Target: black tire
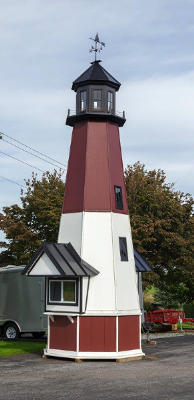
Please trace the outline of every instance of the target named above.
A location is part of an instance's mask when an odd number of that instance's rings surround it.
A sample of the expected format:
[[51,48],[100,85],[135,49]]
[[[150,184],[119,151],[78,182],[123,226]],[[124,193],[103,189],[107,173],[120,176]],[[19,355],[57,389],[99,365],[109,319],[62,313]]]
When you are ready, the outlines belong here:
[[43,331],[39,332],[33,332],[32,334],[35,339],[39,339],[43,337],[45,334],[45,332]]
[[20,333],[19,329],[15,323],[11,322],[7,323],[6,324],[3,331],[3,337],[8,340],[13,340],[17,339],[20,335]]

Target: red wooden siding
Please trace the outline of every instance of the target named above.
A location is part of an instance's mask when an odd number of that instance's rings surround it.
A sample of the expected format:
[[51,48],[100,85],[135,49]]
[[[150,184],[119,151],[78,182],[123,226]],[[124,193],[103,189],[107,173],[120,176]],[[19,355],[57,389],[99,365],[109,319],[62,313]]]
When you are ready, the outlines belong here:
[[89,352],[112,352],[116,351],[116,317],[109,317],[107,316],[103,317],[99,316],[97,317],[80,317],[80,337],[79,350]]
[[[119,129],[117,125],[109,123],[107,123],[107,132],[108,142],[109,152],[108,150],[109,156],[110,179],[111,185],[111,211],[116,212],[128,214],[128,208],[126,194],[126,190],[124,181],[123,166],[121,151],[120,139],[119,134]],[[117,210],[115,206],[115,200],[114,185],[121,186],[123,195],[123,210]]]
[[139,343],[140,337],[139,316],[133,316],[129,315],[131,316],[119,316],[119,327],[118,329],[119,333],[119,337],[118,350],[121,351],[131,350],[135,349],[139,349],[140,345],[140,341]]
[[[119,134],[119,130],[117,125],[109,122],[87,122],[87,121],[75,126],[73,130],[71,147],[69,160],[63,209],[63,213],[86,211],[93,211],[108,212],[112,211],[121,213],[128,214],[128,210],[126,196],[123,173],[123,169],[121,152]],[[114,185],[122,186],[124,210],[117,210],[115,207],[115,202]]]
[[65,193],[63,207],[63,213],[76,212],[82,211],[84,206],[84,193],[85,171],[86,154],[87,134],[87,123],[81,123],[73,129],[69,160],[66,181]]
[[67,317],[63,316],[56,316],[54,317],[54,321],[53,323],[50,319],[50,345],[49,345],[51,349],[65,350],[72,351],[76,351],[76,344],[77,324],[77,320],[76,316],[74,319],[74,323],[70,322]]

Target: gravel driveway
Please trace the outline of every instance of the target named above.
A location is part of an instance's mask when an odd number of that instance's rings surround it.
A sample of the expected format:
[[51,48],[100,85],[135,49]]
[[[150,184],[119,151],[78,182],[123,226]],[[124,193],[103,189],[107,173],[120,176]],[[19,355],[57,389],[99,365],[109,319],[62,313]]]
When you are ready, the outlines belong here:
[[42,359],[38,354],[30,354],[15,356],[4,358],[0,357],[0,399],[5,400],[33,400],[44,399],[42,400],[74,399],[93,400],[100,399],[104,400],[111,399],[166,400],[181,400],[194,399],[194,335],[183,336],[159,339],[156,346],[144,346],[144,350],[147,356],[144,360],[125,363],[119,363],[107,361],[86,361],[80,364],[70,361],[50,358],[48,359]]

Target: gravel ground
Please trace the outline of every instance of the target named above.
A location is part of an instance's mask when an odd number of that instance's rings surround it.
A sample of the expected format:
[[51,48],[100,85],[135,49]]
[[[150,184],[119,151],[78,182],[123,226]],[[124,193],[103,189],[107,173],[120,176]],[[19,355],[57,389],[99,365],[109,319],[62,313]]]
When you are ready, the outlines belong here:
[[87,400],[127,399],[150,400],[193,400],[194,396],[194,356],[193,352],[194,344],[194,335],[167,337],[157,340],[157,346],[142,345],[147,356],[144,360],[125,363],[119,363],[108,361],[86,361],[80,364],[70,361],[51,358],[47,359],[43,359],[37,354],[30,354],[0,358],[0,400],[37,400],[41,399],[46,400],[57,400],[61,399],[74,400],[80,399]]

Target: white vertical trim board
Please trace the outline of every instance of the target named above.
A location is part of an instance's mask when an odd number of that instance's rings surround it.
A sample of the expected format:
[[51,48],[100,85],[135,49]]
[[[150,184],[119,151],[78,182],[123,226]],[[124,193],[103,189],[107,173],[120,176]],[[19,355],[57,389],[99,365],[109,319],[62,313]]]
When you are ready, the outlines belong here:
[[118,318],[120,317],[116,316],[116,352],[118,352],[119,337],[119,327]]
[[77,325],[76,340],[76,351],[78,354],[79,350],[79,332],[80,318],[81,317],[77,316]]

